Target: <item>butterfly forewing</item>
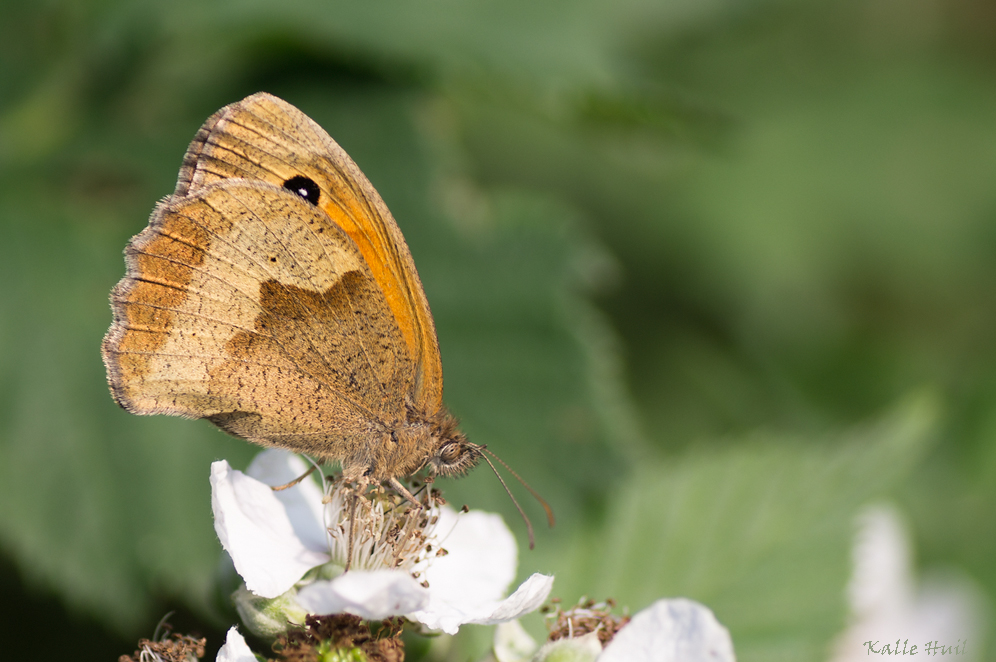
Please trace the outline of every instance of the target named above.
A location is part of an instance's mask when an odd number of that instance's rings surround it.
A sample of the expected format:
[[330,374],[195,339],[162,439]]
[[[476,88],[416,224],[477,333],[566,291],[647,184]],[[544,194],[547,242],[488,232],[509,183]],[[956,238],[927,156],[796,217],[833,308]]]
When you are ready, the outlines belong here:
[[377,192],[355,164],[321,127],[294,107],[275,97],[261,93],[222,109],[204,124],[187,152],[174,197],[195,195],[201,187],[226,178],[241,178],[282,186],[293,178],[303,177],[316,183],[321,192],[318,205],[335,225],[351,237],[384,296],[416,367],[415,379],[409,390],[412,406],[420,412],[435,413],[442,407],[442,370],[432,317],[408,248],[393,218]]

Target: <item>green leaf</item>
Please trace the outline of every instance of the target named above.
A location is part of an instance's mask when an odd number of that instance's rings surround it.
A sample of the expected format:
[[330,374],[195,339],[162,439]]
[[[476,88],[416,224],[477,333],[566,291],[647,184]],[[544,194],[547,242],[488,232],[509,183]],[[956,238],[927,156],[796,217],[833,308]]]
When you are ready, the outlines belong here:
[[738,660],[824,660],[829,642],[844,626],[844,588],[850,573],[849,556],[857,511],[866,502],[889,494],[921,459],[935,433],[937,406],[931,397],[917,397],[874,424],[820,440],[756,434],[731,447],[689,453],[675,462],[643,461],[610,501],[604,524],[584,532],[560,551],[564,555],[554,592],[569,603],[584,594],[599,600],[611,596],[634,612],[663,597],[690,597],[708,606],[731,632]]

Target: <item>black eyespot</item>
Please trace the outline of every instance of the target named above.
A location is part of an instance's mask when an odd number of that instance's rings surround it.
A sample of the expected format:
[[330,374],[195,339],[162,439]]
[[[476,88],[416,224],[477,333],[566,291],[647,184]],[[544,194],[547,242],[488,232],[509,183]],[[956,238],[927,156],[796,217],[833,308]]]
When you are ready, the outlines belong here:
[[298,195],[313,205],[317,205],[320,197],[320,190],[317,184],[312,180],[306,177],[300,176],[296,176],[284,182],[282,187]]

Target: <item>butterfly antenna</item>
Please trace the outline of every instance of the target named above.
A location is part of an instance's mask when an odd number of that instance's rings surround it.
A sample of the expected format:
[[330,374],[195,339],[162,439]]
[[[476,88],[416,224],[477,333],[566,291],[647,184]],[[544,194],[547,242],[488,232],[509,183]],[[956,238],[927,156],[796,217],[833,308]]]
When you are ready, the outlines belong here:
[[487,456],[483,455],[482,456],[492,469],[504,488],[523,519],[527,527],[530,550],[534,549],[534,532],[531,522],[519,504],[492,462]]
[[542,506],[546,513],[548,521],[550,527],[553,528],[555,524],[555,518],[552,510],[546,501],[507,464],[485,446],[479,446],[479,449],[490,455],[496,460],[518,480]]

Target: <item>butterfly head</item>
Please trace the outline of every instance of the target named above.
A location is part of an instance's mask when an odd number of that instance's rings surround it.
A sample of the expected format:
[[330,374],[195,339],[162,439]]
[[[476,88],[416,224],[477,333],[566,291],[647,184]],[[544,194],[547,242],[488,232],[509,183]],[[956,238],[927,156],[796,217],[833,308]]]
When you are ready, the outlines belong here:
[[431,471],[435,474],[445,476],[458,476],[464,474],[476,465],[482,455],[481,447],[468,441],[465,435],[457,429],[456,423],[452,418],[442,424],[433,436],[438,442],[436,449],[429,457],[427,462]]
[[435,449],[425,462],[434,474],[445,476],[461,475],[476,465],[482,458],[489,464],[527,525],[530,549],[534,548],[534,537],[532,524],[488,456],[490,455],[507,469],[540,503],[546,512],[550,526],[554,526],[554,515],[548,504],[521,477],[484,445],[475,444],[467,440],[466,436],[457,429],[457,421],[444,412],[434,423],[431,438],[436,444]]

